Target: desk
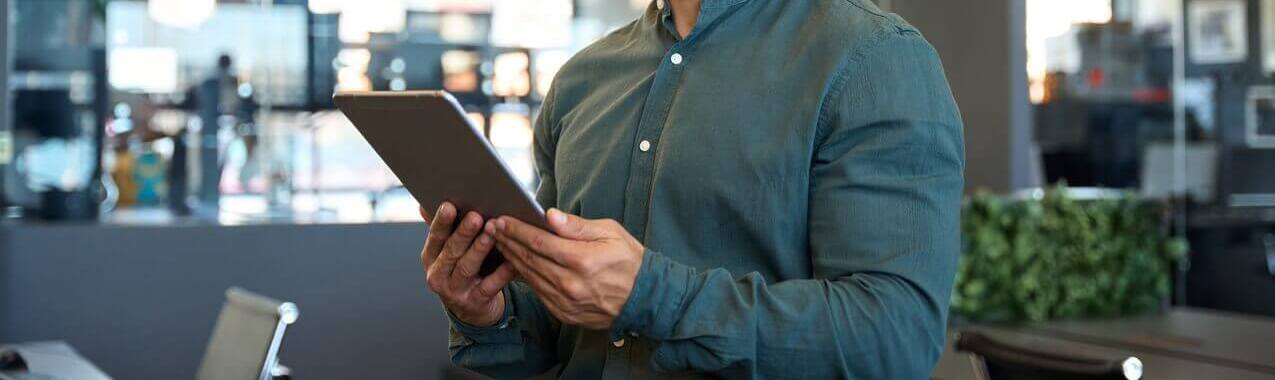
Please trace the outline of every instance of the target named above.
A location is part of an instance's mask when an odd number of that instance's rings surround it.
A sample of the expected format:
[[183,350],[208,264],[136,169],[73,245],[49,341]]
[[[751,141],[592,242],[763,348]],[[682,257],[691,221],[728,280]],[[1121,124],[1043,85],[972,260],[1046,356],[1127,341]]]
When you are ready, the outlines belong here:
[[[29,374],[34,374],[48,376],[58,379],[97,380],[112,380],[91,362],[83,357],[73,348],[65,342],[57,341],[47,341],[8,345],[0,345],[0,352],[12,350],[18,354],[29,368]],[[18,373],[28,373],[26,370]]]
[[[1064,321],[1014,326],[981,326],[959,327],[978,330],[1004,342],[1040,349],[1073,352],[1087,356],[1109,357],[1136,356],[1144,363],[1144,379],[1234,379],[1275,380],[1275,320],[1187,308],[1182,308],[1158,315],[1096,321]],[[945,351],[932,376],[936,380],[976,380],[968,355],[953,351],[953,337],[950,333]]]
[[1275,375],[1275,319],[1191,308],[1179,308],[1164,314],[1102,321],[1063,321],[1039,324],[1029,327],[1034,333],[1101,346],[1128,349],[1258,371]]

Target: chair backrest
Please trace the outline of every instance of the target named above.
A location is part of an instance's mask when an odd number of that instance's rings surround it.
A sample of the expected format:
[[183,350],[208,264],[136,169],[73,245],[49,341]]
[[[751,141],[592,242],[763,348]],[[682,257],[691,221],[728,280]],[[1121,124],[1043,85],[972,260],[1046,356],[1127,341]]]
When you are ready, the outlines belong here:
[[976,372],[981,380],[1139,380],[1142,375],[1142,363],[1137,357],[1101,358],[1089,357],[1057,352],[1048,352],[1033,348],[1017,346],[992,338],[981,332],[969,330],[959,332],[955,344],[956,350],[970,354]]
[[226,291],[226,300],[214,328],[197,375],[196,380],[269,380],[272,367],[276,365],[277,355],[287,326],[295,321],[299,315],[296,305],[288,302],[281,302],[234,287]]

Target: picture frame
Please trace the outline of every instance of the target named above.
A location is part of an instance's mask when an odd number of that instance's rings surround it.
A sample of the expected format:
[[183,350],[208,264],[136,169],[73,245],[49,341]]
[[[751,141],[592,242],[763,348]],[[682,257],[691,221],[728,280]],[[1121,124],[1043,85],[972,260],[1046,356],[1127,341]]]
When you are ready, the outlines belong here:
[[1247,17],[1247,9],[1244,0],[1196,0],[1188,3],[1188,27],[1189,58],[1193,64],[1221,64],[1243,62],[1248,56]]
[[1251,148],[1275,149],[1275,86],[1253,86],[1249,91],[1246,103],[1246,124],[1245,143]]

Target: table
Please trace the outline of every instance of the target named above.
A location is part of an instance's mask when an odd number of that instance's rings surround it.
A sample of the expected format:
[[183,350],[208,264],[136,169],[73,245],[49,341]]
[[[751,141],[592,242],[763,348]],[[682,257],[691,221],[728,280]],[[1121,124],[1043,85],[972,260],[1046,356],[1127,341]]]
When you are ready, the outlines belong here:
[[26,363],[31,373],[50,376],[59,379],[96,380],[112,380],[109,376],[104,373],[88,360],[83,357],[67,343],[59,341],[46,341],[7,345],[0,345],[0,351],[16,351]]
[[1194,308],[1177,308],[1165,314],[1103,321],[1064,321],[1040,324],[1029,327],[1036,333],[1096,345],[1129,349],[1187,359],[1275,374],[1275,319]]
[[[1190,308],[1178,308],[1163,314],[1117,319],[1085,321],[1064,321],[1012,326],[965,326],[960,329],[974,329],[1011,344],[1041,349],[1075,352],[1081,355],[1107,357],[1135,356],[1144,362],[1144,379],[1234,379],[1275,380],[1275,320]],[[955,352],[952,347],[954,334],[950,333],[945,351],[931,378],[945,380],[975,380],[973,368],[967,354]]]

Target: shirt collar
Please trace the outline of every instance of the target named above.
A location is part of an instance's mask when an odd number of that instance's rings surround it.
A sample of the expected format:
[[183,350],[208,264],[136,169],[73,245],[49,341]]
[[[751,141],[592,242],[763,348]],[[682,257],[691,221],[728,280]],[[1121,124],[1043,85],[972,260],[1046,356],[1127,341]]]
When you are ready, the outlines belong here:
[[[699,18],[692,36],[694,36],[696,32],[700,32],[708,26],[715,24],[721,18],[728,13],[727,10],[734,6],[749,0],[700,0],[701,2]],[[672,7],[668,4],[670,0],[653,0],[651,8],[658,16],[660,22],[666,30],[676,38],[680,39],[672,15]]]

